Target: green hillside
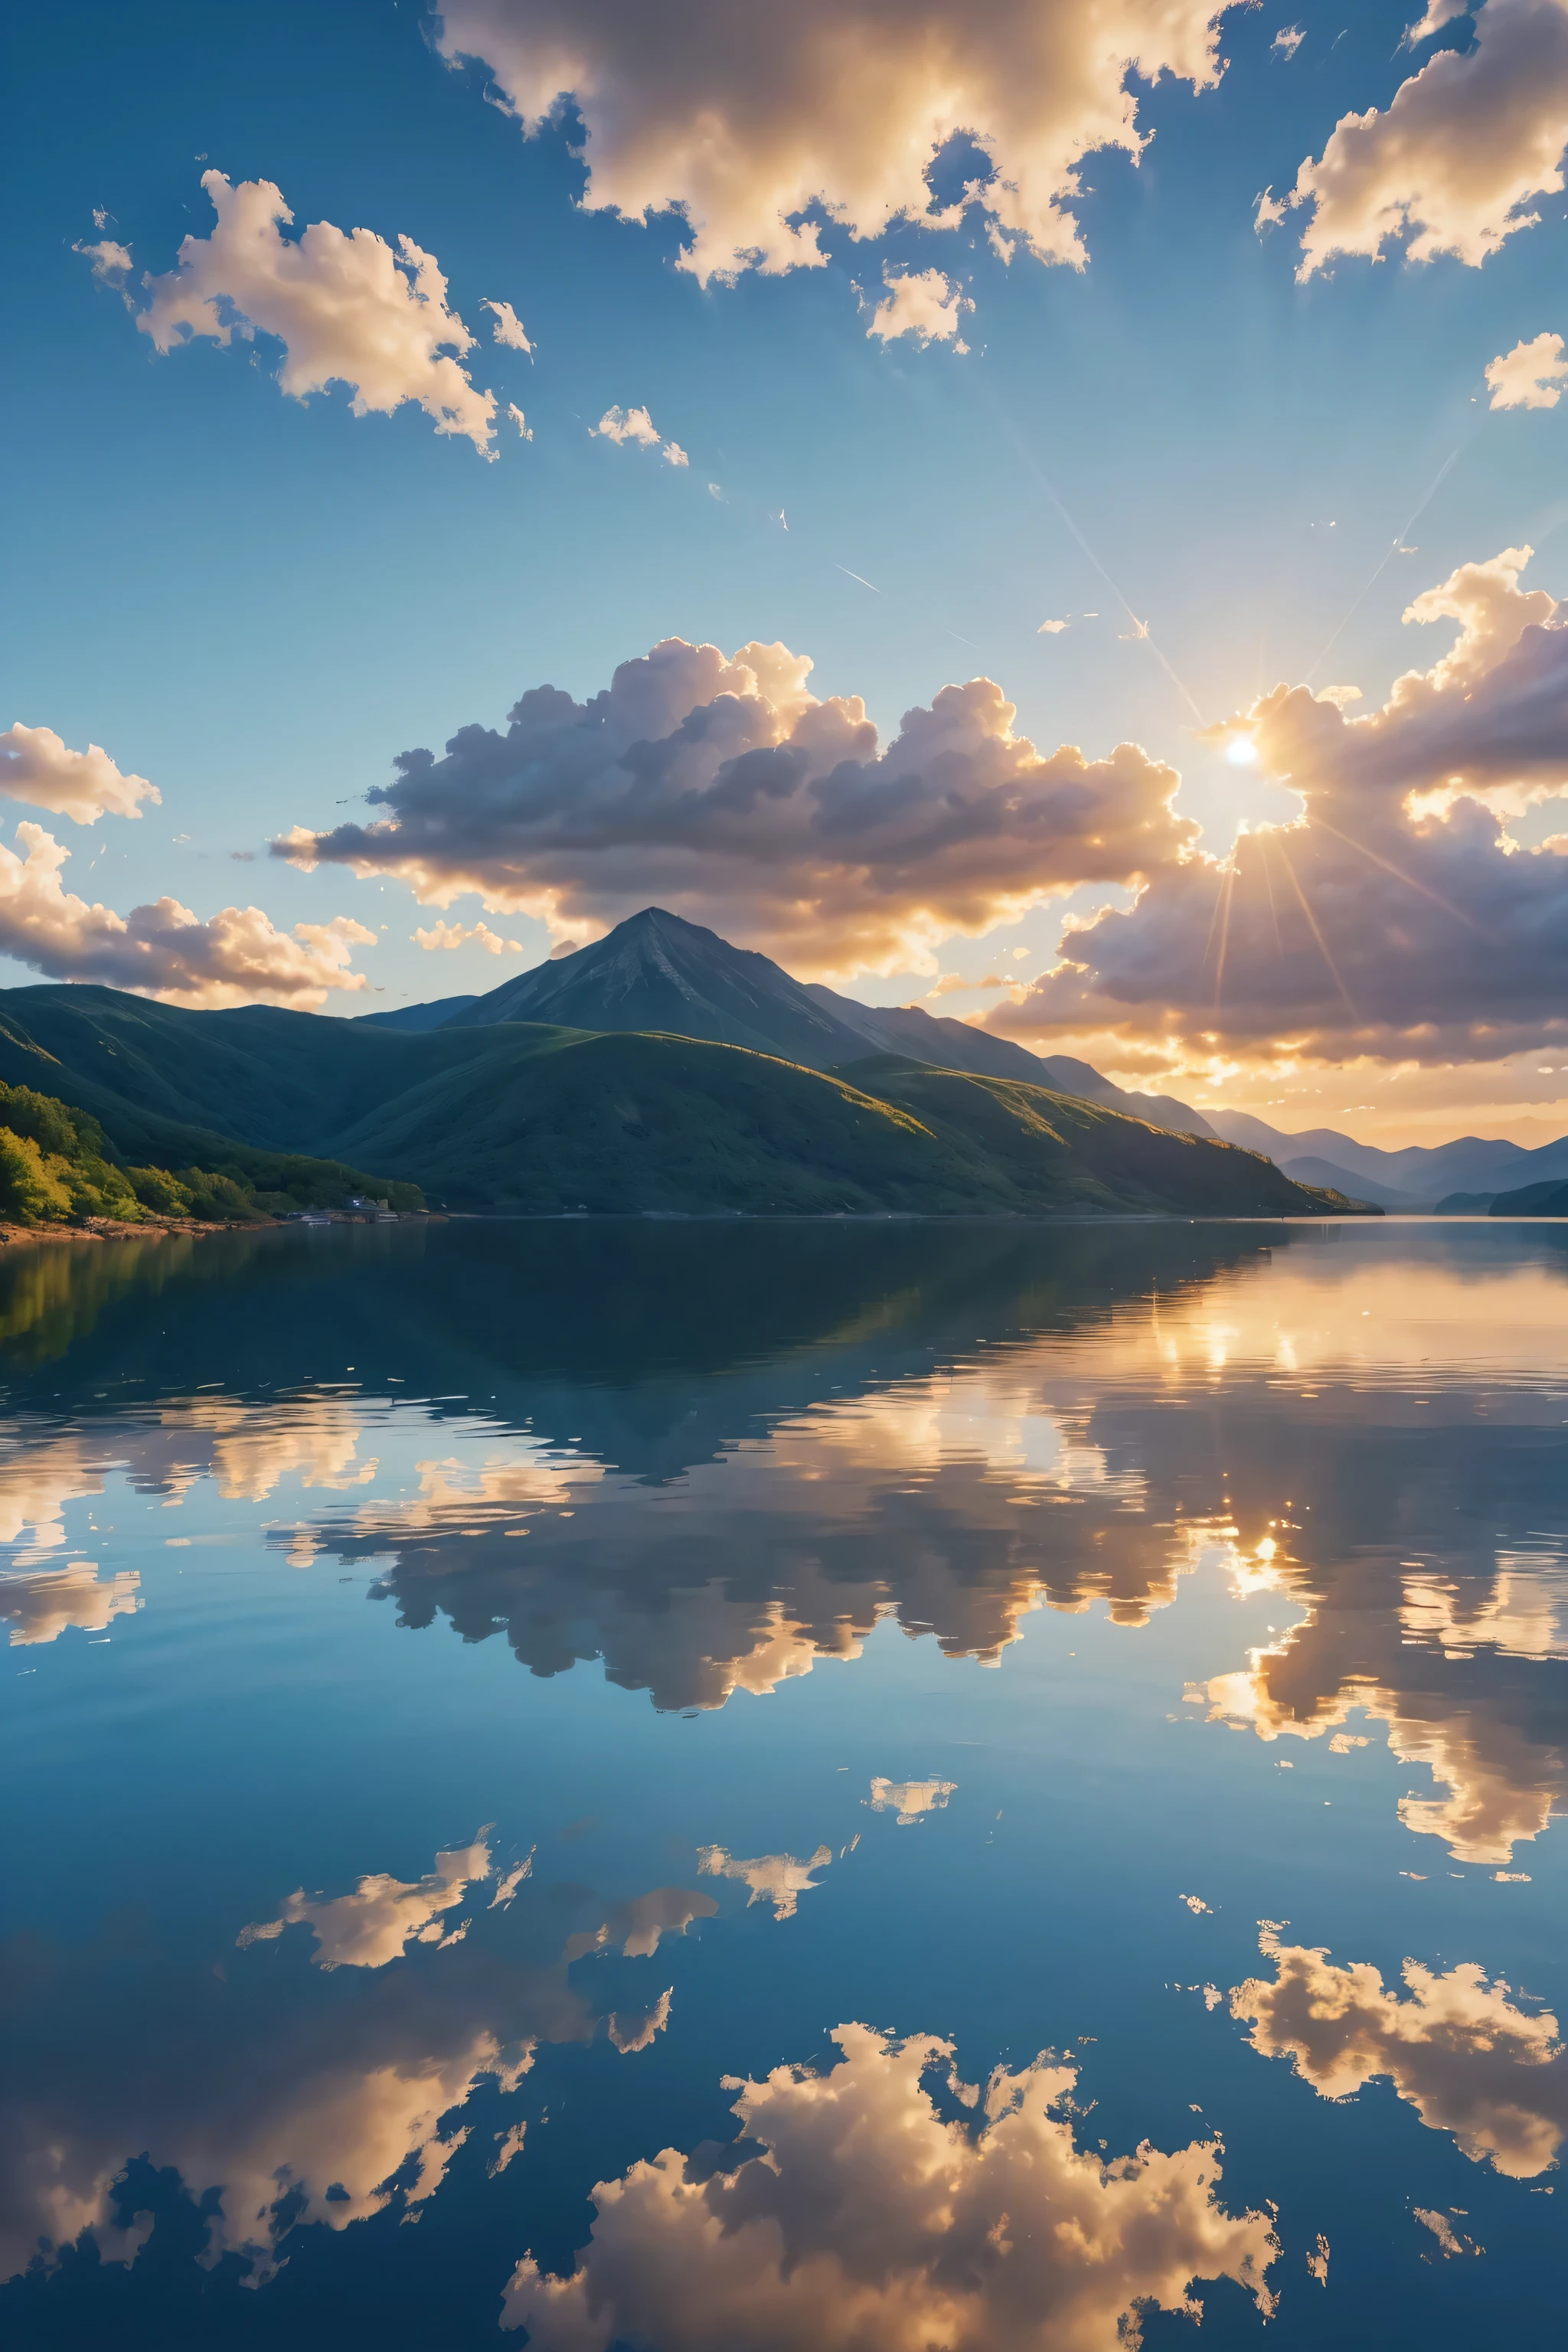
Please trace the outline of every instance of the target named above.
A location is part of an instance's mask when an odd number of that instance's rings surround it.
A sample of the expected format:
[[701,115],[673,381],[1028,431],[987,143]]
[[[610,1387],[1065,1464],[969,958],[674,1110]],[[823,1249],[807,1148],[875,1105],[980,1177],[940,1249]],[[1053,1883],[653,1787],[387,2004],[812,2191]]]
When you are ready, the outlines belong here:
[[286,1154],[332,1163],[351,1189],[385,1191],[397,1180],[454,1207],[680,1213],[890,1211],[942,1214],[1128,1210],[1218,1214],[1336,1213],[1345,1203],[1288,1181],[1267,1160],[1234,1146],[1169,1133],[1121,1112],[1016,1080],[964,1076],[886,1055],[827,1074],[735,1046],[637,1032],[600,1033],[512,1023],[415,1034],[264,1007],[195,1013],[94,987],[35,987],[0,995],[0,1078],[65,1100],[98,1119],[119,1160],[216,1170],[264,1190]]

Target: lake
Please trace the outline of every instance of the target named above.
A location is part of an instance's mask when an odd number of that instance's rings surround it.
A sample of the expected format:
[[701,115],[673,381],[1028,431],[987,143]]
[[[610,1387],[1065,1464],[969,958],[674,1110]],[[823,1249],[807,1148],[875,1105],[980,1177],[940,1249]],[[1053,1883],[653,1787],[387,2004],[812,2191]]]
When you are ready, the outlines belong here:
[[8,2347],[542,2347],[542,2352],[811,2352],[1526,2344],[1561,2325],[1568,1977],[1563,1811],[1568,1728],[1568,1226],[1497,1223],[694,1224],[586,1221],[381,1226],[6,1250],[0,1259],[0,1617],[4,1618],[0,2329]]

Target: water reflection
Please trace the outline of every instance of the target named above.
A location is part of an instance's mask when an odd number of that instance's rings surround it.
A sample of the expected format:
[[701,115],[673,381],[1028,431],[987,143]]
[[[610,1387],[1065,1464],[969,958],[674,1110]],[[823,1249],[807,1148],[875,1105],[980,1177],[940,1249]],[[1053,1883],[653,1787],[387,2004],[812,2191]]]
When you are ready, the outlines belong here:
[[[952,2043],[932,2036],[895,2037],[853,2022],[833,2032],[842,2056],[826,2074],[785,2065],[734,2087],[742,2138],[728,2169],[710,2169],[672,2147],[595,2188],[593,2236],[570,2276],[551,2276],[525,2255],[506,2289],[503,2326],[524,2329],[540,2352],[605,2352],[618,2341],[649,2342],[676,2352],[742,2344],[848,2352],[861,2347],[996,2346],[1136,2347],[1151,2307],[1202,2316],[1195,2282],[1231,2279],[1268,2315],[1276,2304],[1266,2276],[1280,2248],[1265,2211],[1228,2212],[1221,2203],[1220,2150],[1213,2140],[1109,2158],[1079,2149],[1074,2137],[1076,2068],[1046,2052],[1021,2071],[995,2070],[983,2088],[958,2079]],[[939,2106],[942,2090],[961,2109],[983,2109],[978,2126]]]
[[[617,1945],[625,1958],[645,1958],[718,1906],[701,1892],[664,1886],[601,1907],[596,1924],[560,1936],[560,1905],[593,1905],[591,1889],[525,1890],[526,1864],[496,1874],[488,1843],[437,1854],[433,1872],[412,1885],[375,1873],[339,1897],[291,1895],[278,1918],[239,1931],[239,1958],[215,1967],[122,1935],[97,1948],[47,1949],[26,1938],[0,1948],[4,2026],[0,2103],[0,2279],[58,2263],[64,2249],[89,2242],[102,2261],[133,2263],[153,2232],[152,2210],[135,2209],[147,2167],[171,2169],[205,2225],[204,2264],[237,2257],[243,2284],[259,2287],[276,2275],[289,2232],[312,2222],[336,2231],[393,2208],[410,2217],[436,2192],[470,2129],[460,2115],[484,2082],[504,2097],[515,2093],[542,2044],[590,2043],[600,2028],[623,2055],[646,2050],[670,2018],[669,1987],[634,2009],[611,2007],[567,1975],[574,1959]],[[493,1877],[489,1912],[506,1912],[521,1891],[535,1894],[532,1917],[467,1941],[446,1916]],[[294,1966],[285,1928],[309,1923],[315,1968]],[[500,2135],[500,2170],[522,2144],[517,2126]]]
[[1289,2055],[1298,2074],[1327,2098],[1346,2098],[1375,2077],[1386,2077],[1427,2126],[1452,2133],[1465,2154],[1514,2179],[1533,2179],[1552,2166],[1568,2129],[1568,2060],[1553,2014],[1519,2008],[1503,1981],[1489,1983],[1480,1966],[1466,1962],[1441,1973],[1407,1959],[1402,1971],[1409,1997],[1386,1989],[1378,1969],[1368,1964],[1334,1965],[1325,1950],[1285,1944],[1278,1928],[1265,1927],[1259,1944],[1275,1969],[1274,1979],[1250,1979],[1230,1993],[1232,2013],[1251,2024],[1251,2046],[1267,2056]]
[[[180,2340],[160,2304],[184,2245],[204,2261],[259,2344],[297,2326],[335,2261],[388,2347],[493,2341],[497,2305],[542,2347],[592,2347],[1126,2345],[1200,2299],[1222,2344],[1253,2336],[1282,2278],[1319,2313],[1376,2232],[1322,2183],[1403,2201],[1400,2225],[1440,2263],[1462,2154],[1486,2196],[1542,2192],[1568,2130],[1559,2014],[1517,1989],[1555,1963],[1539,1924],[1568,1764],[1568,1253],[1553,1233],[1403,1227],[1346,1235],[1260,1228],[698,1230],[514,1226],[254,1236],[0,1259],[8,1397],[0,1433],[0,1609],[16,1661],[11,1778],[29,1786],[8,1882],[35,1927],[0,1950],[0,2273],[20,2273],[37,2343]],[[1342,1959],[1267,1929],[1256,1975],[1251,1922],[1289,1909],[1308,1872]],[[584,1885],[537,1860],[589,1813],[622,1843]],[[1214,2076],[1237,2112],[1236,2156],[1191,2119]],[[1378,2081],[1409,2137],[1380,2144],[1350,2100]],[[1013,2058],[1090,2021],[1104,2034],[1095,2057]],[[1163,2021],[1176,1974],[1207,1978],[1180,2034]],[[422,2259],[441,2289],[417,2316],[391,2308]],[[994,2073],[967,2084],[932,2023]],[[1431,1778],[1400,1799],[1384,1749]],[[835,2062],[810,2037],[847,2017]],[[114,1916],[100,1875],[143,1906]],[[1479,1880],[1451,1890],[1440,1850]]]

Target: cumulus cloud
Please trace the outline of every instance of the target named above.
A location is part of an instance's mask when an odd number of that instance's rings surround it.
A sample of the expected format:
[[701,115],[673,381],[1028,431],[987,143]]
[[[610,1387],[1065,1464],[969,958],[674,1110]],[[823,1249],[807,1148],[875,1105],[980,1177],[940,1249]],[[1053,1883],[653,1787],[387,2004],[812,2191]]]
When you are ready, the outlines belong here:
[[366,980],[348,969],[355,944],[374,944],[375,934],[349,917],[321,924],[299,923],[291,935],[279,931],[259,908],[227,908],[205,921],[172,897],[134,908],[126,918],[97,902],[89,904],[63,888],[60,877],[69,854],[43,828],[26,821],[16,827],[22,856],[0,845],[0,950],[55,980],[96,982],[194,1007],[216,1007],[267,1001],[309,1010],[321,1003],[329,991],[363,991]]
[[[1563,189],[1563,155],[1568,142],[1568,0],[1488,0],[1475,10],[1475,47],[1441,51],[1402,84],[1386,110],[1343,116],[1319,158],[1302,163],[1290,202],[1312,209],[1303,235],[1300,277],[1309,278],[1338,255],[1378,257],[1405,237],[1408,258],[1423,262],[1447,254],[1477,267],[1511,235],[1540,221],[1540,212],[1526,208]],[[1415,31],[1422,37],[1463,12],[1438,0]]]
[[447,302],[447,282],[435,258],[404,235],[395,249],[369,228],[343,231],[318,221],[291,241],[279,233],[295,217],[276,184],[260,181],[235,185],[213,169],[201,180],[218,218],[209,237],[185,236],[173,272],[145,278],[150,301],[136,321],[162,353],[201,336],[225,345],[259,331],[282,341],[285,354],[278,379],[283,392],[300,400],[338,382],[351,388],[353,415],[388,414],[410,401],[426,410],[438,433],[468,439],[482,457],[492,457],[495,394],[477,389],[459,361],[476,341]]
[[747,1907],[764,1898],[772,1902],[775,1920],[795,1916],[799,1894],[812,1890],[819,1884],[810,1874],[831,1864],[831,1851],[825,1845],[819,1846],[807,1861],[784,1853],[747,1859],[731,1856],[723,1847],[715,1845],[699,1849],[699,1869],[705,1874],[738,1880],[750,1888]]
[[[740,40],[730,14],[709,0],[679,0],[652,17],[609,0],[443,0],[439,43],[448,58],[482,58],[529,136],[556,119],[568,95],[585,126],[586,205],[639,221],[673,210],[690,231],[678,261],[703,282],[825,264],[818,210],[855,239],[879,236],[897,220],[952,228],[968,206],[1045,260],[1081,267],[1086,256],[1074,212],[1085,157],[1108,147],[1139,157],[1146,142],[1130,78],[1169,75],[1207,89],[1221,75],[1215,0],[1105,0],[1090,13],[1068,0],[1003,0],[979,13],[950,0],[921,0],[890,15],[877,0],[805,0],[787,10],[753,12]],[[940,150],[960,133],[974,140],[991,167],[958,203],[935,211],[927,175]]]
[[672,440],[668,440],[664,444],[662,453],[667,462],[678,467],[689,467],[689,455],[679,444]]
[[413,1941],[440,1943],[458,1939],[448,1928],[446,1915],[461,1905],[470,1886],[490,1876],[491,1854],[483,1832],[468,1847],[437,1853],[433,1870],[416,1882],[404,1883],[384,1873],[362,1876],[353,1893],[331,1899],[300,1889],[287,1898],[279,1916],[244,1927],[236,1940],[240,1947],[278,1937],[290,1925],[308,1923],[315,1933],[314,1964],[328,1970],[342,1967],[377,1969],[398,1958]]
[[1228,1052],[1341,1059],[1366,1054],[1424,1062],[1497,1059],[1568,1031],[1568,836],[1555,832],[1533,848],[1518,845],[1508,820],[1568,794],[1568,614],[1547,592],[1521,585],[1531,550],[1514,547],[1455,572],[1412,601],[1404,618],[1412,625],[1459,624],[1456,643],[1426,670],[1405,673],[1383,707],[1352,718],[1337,697],[1283,685],[1207,732],[1215,742],[1249,733],[1261,772],[1302,796],[1299,820],[1244,831],[1226,857],[1177,854],[1130,908],[1109,910],[1068,929],[1061,962],[1019,1003],[993,1011],[987,1025],[1027,1034],[1137,1041],[1200,1058],[1200,1037]]
[[509,403],[506,413],[509,418],[515,425],[521,438],[526,441],[531,441],[533,437],[532,430],[527,425],[524,412],[513,403]]
[[1055,635],[1064,632],[1071,625],[1068,618],[1049,618],[1041,624],[1037,633]]
[[521,950],[522,943],[500,936],[481,921],[471,926],[450,924],[442,919],[430,928],[416,929],[412,937],[421,949],[426,950],[453,950],[471,943],[493,954]]
[[0,735],[0,792],[8,797],[89,825],[103,814],[140,817],[142,801],[161,802],[161,795],[152,782],[139,775],[122,773],[102,748],[90,742],[85,753],[69,750],[57,733],[46,727],[31,728],[16,723]]
[[958,353],[967,353],[968,347],[959,334],[963,310],[974,307],[954,282],[934,268],[923,272],[885,272],[886,299],[876,307],[866,333],[887,341],[906,335],[913,335],[924,345],[934,341],[950,341]]
[[535,349],[510,304],[485,298],[480,306],[493,312],[492,340],[496,344],[520,351],[531,356]]
[[1495,410],[1515,408],[1550,408],[1557,405],[1568,377],[1568,364],[1563,335],[1542,332],[1528,342],[1521,341],[1507,352],[1490,361],[1484,373],[1491,394],[1490,407]]
[[[1293,58],[1306,37],[1304,29],[1299,26],[1290,26],[1277,32],[1270,46],[1272,52],[1283,56],[1286,59]],[[1443,0],[1436,0],[1436,5],[1443,5]]]
[[936,969],[931,944],[960,931],[977,934],[1085,881],[1124,881],[1161,869],[1197,837],[1195,825],[1172,814],[1176,774],[1126,743],[1096,762],[1067,745],[1046,757],[1013,729],[1015,708],[984,677],[942,688],[931,706],[906,711],[897,737],[883,749],[858,698],[816,698],[806,687],[811,663],[780,645],[748,644],[734,656],[673,638],[616,669],[609,687],[583,704],[552,686],[532,688],[512,709],[505,734],[470,725],[448,740],[445,758],[413,751],[397,760],[398,780],[368,794],[386,817],[319,835],[297,826],[273,851],[306,867],[325,860],[406,879],[422,903],[444,907],[470,891],[490,910],[535,914],[558,936],[590,936],[653,900],[768,951],[808,976]]
[[104,238],[96,243],[76,242],[71,249],[89,259],[93,276],[101,281],[119,286],[134,265],[130,248],[118,241]]
[[965,2104],[978,2103],[978,2087],[957,2084],[951,2044],[931,2036],[898,2042],[860,2023],[835,2030],[843,2058],[826,2074],[782,2065],[761,2082],[732,2083],[744,2138],[762,2142],[767,2154],[701,2180],[674,2147],[595,2188],[595,2223],[574,2273],[551,2277],[525,2256],[506,2288],[502,2326],[526,2329],[537,2352],[603,2352],[618,2340],[658,2342],[663,2352],[717,2352],[739,2342],[784,2352],[848,2352],[873,2342],[887,2352],[921,2352],[939,2342],[975,2352],[1096,2352],[1142,2342],[1140,2315],[1152,2306],[1200,2316],[1194,2282],[1229,2277],[1271,2312],[1266,2273],[1279,2250],[1266,2213],[1228,2214],[1218,2202],[1219,2150],[1201,2141],[1167,2155],[1144,2143],[1131,2155],[1110,2159],[1075,2147],[1070,2119],[1077,2071],[1046,2053],[1021,2072],[991,2076],[980,2124],[943,2122],[923,2078],[944,2074]]
[[1429,2127],[1452,2132],[1464,2154],[1515,2179],[1532,2179],[1552,2166],[1568,2128],[1568,2062],[1554,2015],[1521,2011],[1501,1981],[1489,1983],[1479,1966],[1463,1963],[1438,1974],[1408,1958],[1401,1970],[1409,1998],[1385,1988],[1379,1970],[1366,1962],[1335,1967],[1325,1950],[1283,1944],[1275,1929],[1265,1927],[1259,1945],[1276,1969],[1273,1979],[1249,1979],[1228,1996],[1233,2015],[1249,2021],[1251,2045],[1267,2056],[1289,2055],[1298,2073],[1327,2098],[1347,2097],[1373,2078],[1386,2078]]
[[632,443],[655,448],[661,445],[661,437],[646,406],[639,406],[626,410],[616,404],[604,414],[597,425],[589,428],[591,436],[605,438],[618,445]]

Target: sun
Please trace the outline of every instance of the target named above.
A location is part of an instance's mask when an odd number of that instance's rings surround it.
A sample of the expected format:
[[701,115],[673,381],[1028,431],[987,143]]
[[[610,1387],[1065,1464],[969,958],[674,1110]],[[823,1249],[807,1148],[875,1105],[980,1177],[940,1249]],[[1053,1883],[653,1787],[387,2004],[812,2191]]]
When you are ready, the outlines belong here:
[[1247,766],[1257,763],[1258,756],[1257,744],[1250,735],[1239,734],[1231,738],[1225,747],[1225,757],[1232,765]]

